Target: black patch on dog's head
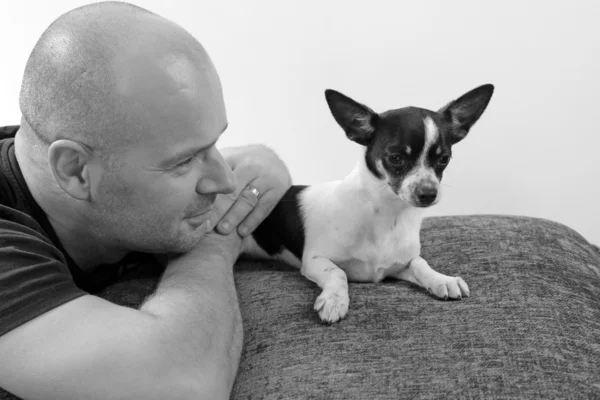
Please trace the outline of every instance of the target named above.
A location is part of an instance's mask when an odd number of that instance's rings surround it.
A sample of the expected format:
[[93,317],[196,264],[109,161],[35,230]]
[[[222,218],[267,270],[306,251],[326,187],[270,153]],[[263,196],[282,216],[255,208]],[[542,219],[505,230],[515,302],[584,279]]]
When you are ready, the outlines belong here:
[[365,155],[365,163],[373,175],[380,179],[384,179],[384,172],[393,190],[397,193],[403,179],[417,164],[426,145],[427,137],[425,119],[430,118],[437,132],[435,139],[427,147],[424,161],[425,165],[432,168],[440,180],[451,156],[451,146],[463,139],[486,108],[493,93],[493,85],[483,85],[467,93],[444,107],[437,112],[417,107],[408,107],[391,110],[378,114],[368,107],[336,91],[329,89],[325,92],[327,102],[334,117],[349,139],[367,147]]
[[[397,193],[404,177],[416,167],[427,144],[428,144],[427,154],[424,159],[425,164],[434,168],[440,177],[446,165],[442,165],[438,161],[451,154],[450,128],[436,112],[416,107],[407,107],[388,111],[380,114],[379,124],[367,151],[367,164],[372,172],[381,179],[382,175],[377,167],[378,163],[386,174],[393,191]],[[434,124],[437,134],[434,141],[426,143],[427,138],[425,121],[429,117]]]

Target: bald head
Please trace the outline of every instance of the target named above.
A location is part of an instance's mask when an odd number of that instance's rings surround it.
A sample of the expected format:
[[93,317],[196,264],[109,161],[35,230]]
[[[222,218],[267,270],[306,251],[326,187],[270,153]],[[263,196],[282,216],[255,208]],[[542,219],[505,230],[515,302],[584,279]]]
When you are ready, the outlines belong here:
[[101,152],[113,152],[139,140],[149,130],[167,132],[182,124],[208,117],[215,107],[223,107],[220,81],[211,61],[201,45],[187,32],[176,24],[148,11],[126,3],[106,2],[82,7],[64,14],[49,26],[35,46],[26,65],[20,97],[20,104],[25,126],[36,140],[48,144],[58,139],[76,140]]

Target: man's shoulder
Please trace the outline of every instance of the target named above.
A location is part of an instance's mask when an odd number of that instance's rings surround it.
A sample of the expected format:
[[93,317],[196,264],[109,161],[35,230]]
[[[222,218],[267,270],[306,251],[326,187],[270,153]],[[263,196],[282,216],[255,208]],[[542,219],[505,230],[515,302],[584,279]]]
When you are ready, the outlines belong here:
[[16,159],[14,152],[14,136],[18,130],[19,126],[5,126],[0,128],[0,204],[22,211],[27,212],[29,208],[27,199],[21,187],[24,183]]
[[0,126],[0,140],[9,138],[13,138],[20,127],[19,125],[11,125],[9,126]]
[[38,243],[45,242],[52,245],[51,239],[43,227],[43,221],[37,220],[41,217],[36,211],[34,201],[29,193],[14,154],[14,135],[18,131],[19,125],[0,127],[0,232],[5,238],[23,235],[30,237],[35,237]]
[[50,240],[44,232],[37,221],[28,214],[22,211],[0,203],[0,231],[4,234],[13,232],[17,234],[25,231],[41,238],[43,237],[45,242],[46,241],[50,242]]

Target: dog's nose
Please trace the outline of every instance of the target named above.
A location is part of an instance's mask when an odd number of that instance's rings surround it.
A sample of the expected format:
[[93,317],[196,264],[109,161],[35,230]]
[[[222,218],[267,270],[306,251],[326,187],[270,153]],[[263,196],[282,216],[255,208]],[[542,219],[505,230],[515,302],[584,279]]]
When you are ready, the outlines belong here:
[[425,206],[431,205],[435,200],[437,196],[437,188],[433,186],[422,186],[418,187],[415,193],[419,201],[420,205]]

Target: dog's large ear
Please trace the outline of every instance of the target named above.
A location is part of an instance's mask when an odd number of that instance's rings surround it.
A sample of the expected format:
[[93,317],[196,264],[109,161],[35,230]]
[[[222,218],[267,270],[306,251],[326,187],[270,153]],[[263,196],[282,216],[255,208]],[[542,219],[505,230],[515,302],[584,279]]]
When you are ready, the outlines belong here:
[[454,144],[462,140],[468,133],[471,128],[477,121],[485,110],[491,98],[494,91],[494,86],[490,84],[485,84],[474,89],[461,96],[461,97],[449,103],[437,112],[441,114],[452,123],[453,127],[452,143]]
[[365,146],[369,144],[376,127],[378,116],[373,110],[332,89],[325,90],[325,96],[331,112],[337,122],[346,133],[347,137],[351,140]]

